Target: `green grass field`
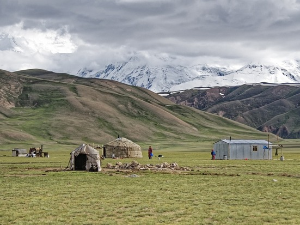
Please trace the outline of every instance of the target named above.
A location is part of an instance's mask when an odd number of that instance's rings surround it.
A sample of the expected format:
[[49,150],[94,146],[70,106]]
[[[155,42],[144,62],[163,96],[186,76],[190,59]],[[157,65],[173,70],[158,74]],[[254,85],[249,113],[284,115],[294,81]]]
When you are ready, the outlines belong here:
[[[164,157],[160,160],[156,157],[150,160],[146,156],[146,150],[148,143],[142,143],[144,158],[136,160],[142,164],[156,164],[164,162],[176,162],[181,166],[191,167],[192,171],[183,171],[174,173],[161,171],[112,171],[104,168],[102,172],[96,173],[77,171],[63,171],[68,164],[70,153],[77,146],[59,145],[52,143],[45,144],[44,150],[49,152],[51,158],[25,158],[11,156],[11,150],[16,144],[0,146],[0,194],[1,198],[0,211],[0,224],[300,224],[299,210],[300,206],[300,148],[295,147],[283,150],[285,161],[280,161],[273,150],[273,160],[210,160],[210,143],[198,143],[184,143],[180,146],[174,146],[168,147],[168,143],[152,143],[155,155],[163,153]],[[103,168],[108,163],[129,162],[134,159],[106,159],[101,162]],[[294,143],[291,139],[288,143]]]
[[[0,224],[155,224],[300,224],[299,207],[299,186],[300,140],[282,140],[273,134],[260,132],[255,129],[224,118],[188,107],[175,104],[161,96],[142,88],[134,87],[113,81],[94,79],[86,79],[39,70],[27,70],[18,74],[0,71],[0,90],[1,94],[0,119],[0,211]],[[134,159],[124,159],[120,160],[106,159],[102,161],[103,171],[98,173],[65,170],[69,162],[70,152],[83,143],[102,145],[121,135],[137,143],[142,147],[144,158],[136,160],[141,164],[176,163],[183,167],[189,167],[191,171],[118,171],[105,168],[108,163],[129,162]],[[273,160],[268,161],[240,160],[210,160],[210,151],[215,141],[229,137],[235,139],[267,139],[274,144],[281,142],[289,147],[282,150],[286,160],[281,161],[273,154]],[[43,143],[45,152],[49,152],[51,158],[24,158],[11,156],[13,148],[22,148],[39,147]],[[153,146],[155,155],[161,154],[165,156],[160,160],[156,157],[150,160],[145,156],[149,145]]]

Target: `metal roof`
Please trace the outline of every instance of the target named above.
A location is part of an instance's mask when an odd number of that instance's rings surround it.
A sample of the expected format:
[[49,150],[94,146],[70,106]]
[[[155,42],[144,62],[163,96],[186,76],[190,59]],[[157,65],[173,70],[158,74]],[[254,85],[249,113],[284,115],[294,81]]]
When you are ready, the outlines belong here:
[[[220,140],[222,141],[229,144],[268,144],[268,141],[264,140],[231,140],[223,139],[225,140]],[[270,141],[269,144],[272,144]]]

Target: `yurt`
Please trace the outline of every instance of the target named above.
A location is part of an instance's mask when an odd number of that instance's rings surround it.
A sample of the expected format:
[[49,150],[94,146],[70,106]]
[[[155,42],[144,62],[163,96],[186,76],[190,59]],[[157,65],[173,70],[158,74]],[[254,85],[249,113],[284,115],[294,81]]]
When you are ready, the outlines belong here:
[[142,158],[142,154],[141,147],[137,144],[128,139],[124,138],[118,138],[108,143],[103,146],[103,153],[104,157],[109,158]]
[[80,170],[91,171],[96,172],[101,171],[100,160],[100,156],[98,151],[89,145],[83,144],[77,148],[70,153],[71,155],[69,164],[71,170]]

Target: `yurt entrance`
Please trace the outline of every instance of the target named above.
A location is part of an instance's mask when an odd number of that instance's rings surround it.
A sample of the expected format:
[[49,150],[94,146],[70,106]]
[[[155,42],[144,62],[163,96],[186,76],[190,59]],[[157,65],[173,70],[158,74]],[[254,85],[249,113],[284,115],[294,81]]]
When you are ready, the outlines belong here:
[[103,147],[103,156],[106,157],[106,149],[107,148]]
[[85,154],[79,154],[79,155],[75,157],[75,170],[86,170],[87,155]]

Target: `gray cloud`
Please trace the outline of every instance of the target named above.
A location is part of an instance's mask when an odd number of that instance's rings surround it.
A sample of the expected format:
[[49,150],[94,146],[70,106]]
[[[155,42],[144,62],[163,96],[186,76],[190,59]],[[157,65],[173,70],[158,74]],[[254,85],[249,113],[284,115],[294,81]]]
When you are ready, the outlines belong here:
[[[111,60],[117,60],[127,54],[137,51],[143,51],[153,53],[164,53],[184,58],[188,61],[194,62],[208,60],[216,60],[234,63],[248,62],[252,60],[259,61],[268,58],[299,57],[300,47],[299,39],[300,29],[300,0],[251,0],[151,0],[54,0],[50,1],[46,0],[0,0],[0,32],[21,23],[25,34],[35,29],[41,32],[56,31],[58,35],[70,34],[70,40],[77,46],[77,50],[62,57],[67,61],[66,65],[60,65],[59,60],[62,56],[43,54],[38,58],[39,66],[51,68],[50,64],[58,69],[66,67],[74,68],[74,65],[82,65],[86,63],[99,65]],[[20,62],[27,61],[20,56]]]

